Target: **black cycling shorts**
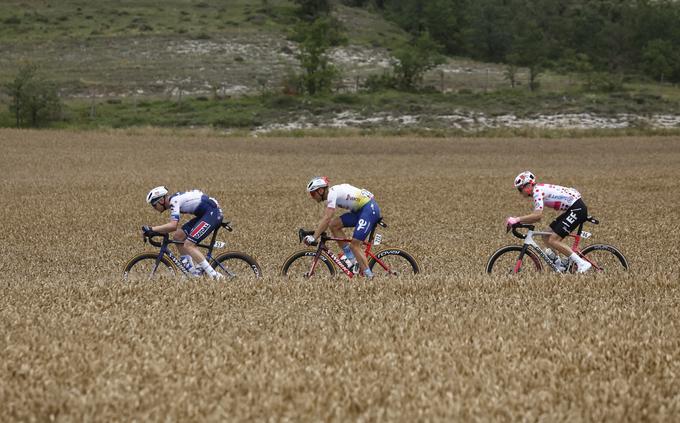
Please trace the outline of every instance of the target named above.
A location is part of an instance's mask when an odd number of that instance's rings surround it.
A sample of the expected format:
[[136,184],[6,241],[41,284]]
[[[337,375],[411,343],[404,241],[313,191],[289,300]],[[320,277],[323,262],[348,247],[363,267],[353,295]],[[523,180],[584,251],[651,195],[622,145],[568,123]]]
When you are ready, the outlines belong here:
[[588,214],[587,207],[581,198],[579,199],[562,214],[555,219],[549,226],[555,233],[564,238],[581,224],[587,220]]

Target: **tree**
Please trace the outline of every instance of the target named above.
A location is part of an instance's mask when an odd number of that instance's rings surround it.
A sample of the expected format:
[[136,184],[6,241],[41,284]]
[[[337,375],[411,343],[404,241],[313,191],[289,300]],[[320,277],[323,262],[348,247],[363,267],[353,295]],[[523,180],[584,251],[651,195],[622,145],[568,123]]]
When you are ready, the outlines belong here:
[[512,32],[510,26],[512,11],[509,6],[495,0],[478,0],[471,3],[467,18],[469,24],[462,32],[464,36],[464,43],[470,56],[476,59],[495,62],[502,62],[510,49],[512,37]]
[[21,68],[13,81],[5,85],[5,88],[12,100],[9,108],[10,112],[15,116],[17,127],[29,126],[30,127],[38,127],[58,118],[61,107],[61,102],[55,84],[44,79],[38,72],[38,67],[33,64],[27,64]]
[[565,49],[561,58],[557,61],[556,66],[557,70],[558,70],[569,75],[569,83],[572,84],[572,75],[575,74],[587,75],[593,71],[593,67],[588,56],[583,53],[578,53],[572,49]]
[[424,5],[423,14],[424,24],[426,29],[434,40],[442,45],[447,54],[456,55],[465,54],[465,45],[463,31],[465,24],[466,0],[430,0]]
[[293,0],[300,6],[299,12],[301,15],[309,20],[314,20],[320,17],[326,16],[330,13],[331,9],[331,4],[330,0]]
[[672,75],[674,71],[680,66],[680,61],[678,55],[675,51],[670,41],[657,39],[649,42],[645,47],[642,54],[644,63],[644,67],[647,73],[661,82],[666,78]]
[[426,31],[410,43],[404,45],[395,52],[395,59],[393,62],[393,70],[396,84],[398,88],[406,90],[411,90],[416,88],[417,84],[421,82],[425,72],[444,62],[444,57],[439,53],[441,46],[432,40]]
[[308,24],[303,23],[298,26],[296,36],[300,40],[300,51],[297,56],[303,71],[300,77],[300,82],[303,92],[312,95],[330,92],[334,81],[340,73],[332,64],[327,54],[331,45],[342,42],[343,38],[339,33],[334,21],[329,18],[320,18]]
[[506,65],[504,72],[504,79],[508,81],[513,89],[517,84],[517,75],[519,71],[519,67],[515,64],[518,60],[513,54],[508,55],[508,60],[509,64]]
[[505,61],[511,65],[526,67],[529,71],[529,87],[531,91],[535,91],[538,87],[538,77],[543,71],[550,49],[545,30],[541,26],[541,16],[534,15],[529,7],[518,10],[513,21],[513,30],[512,43],[509,54],[506,55]]

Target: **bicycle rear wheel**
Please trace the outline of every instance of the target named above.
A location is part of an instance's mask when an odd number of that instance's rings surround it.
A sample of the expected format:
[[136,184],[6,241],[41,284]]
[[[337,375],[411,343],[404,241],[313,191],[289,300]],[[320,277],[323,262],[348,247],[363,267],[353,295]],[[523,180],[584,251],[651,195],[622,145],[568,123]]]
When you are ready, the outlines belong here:
[[518,260],[522,247],[515,245],[500,248],[492,254],[487,263],[486,270],[487,273],[500,274],[527,273],[534,273],[542,271],[542,265],[538,256],[532,250],[527,249],[521,261]]
[[419,266],[415,258],[405,251],[398,249],[386,249],[375,254],[375,258],[371,257],[368,264],[375,277],[394,277],[414,275],[420,272]]
[[142,253],[129,260],[124,269],[123,279],[127,281],[153,280],[163,278],[174,278],[181,273],[169,259],[165,256],[161,257],[160,261],[156,268],[156,261],[158,258],[158,253]]
[[336,272],[335,268],[330,258],[324,252],[320,255],[312,275],[310,275],[311,268],[317,252],[308,250],[302,250],[291,255],[284,263],[281,271],[281,275],[294,279],[307,279],[311,278],[316,279],[330,278],[334,276]]
[[240,279],[256,279],[262,277],[262,271],[255,259],[243,253],[237,252],[227,252],[213,259],[211,264],[215,271],[228,278],[232,278],[236,277]]
[[611,273],[618,272],[627,271],[629,266],[626,258],[618,249],[610,245],[602,244],[595,244],[587,247],[582,250],[581,254],[587,258],[593,265],[590,271]]

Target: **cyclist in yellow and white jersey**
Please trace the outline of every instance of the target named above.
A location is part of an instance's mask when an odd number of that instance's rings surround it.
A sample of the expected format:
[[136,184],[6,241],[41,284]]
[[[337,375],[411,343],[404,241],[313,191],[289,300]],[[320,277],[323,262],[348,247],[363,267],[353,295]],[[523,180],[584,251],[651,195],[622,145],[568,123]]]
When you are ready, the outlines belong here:
[[552,248],[561,253],[577,264],[579,273],[585,272],[591,267],[590,263],[577,255],[568,245],[563,242],[564,238],[581,224],[587,220],[588,212],[586,204],[582,200],[581,195],[576,189],[552,184],[537,184],[534,174],[529,171],[524,171],[515,178],[514,185],[522,196],[533,198],[534,211],[530,214],[517,217],[508,217],[505,222],[506,226],[511,226],[518,223],[527,224],[536,223],[542,219],[544,208],[548,207],[563,212],[549,225],[553,233],[544,237],[544,242]]
[[[308,245],[316,241],[326,229],[330,229],[333,235],[338,238],[345,238],[343,227],[354,227],[351,243],[339,242],[347,259],[358,262],[361,274],[369,278],[374,277],[368,266],[368,261],[362,250],[362,242],[366,239],[381,217],[380,209],[371,192],[348,184],[340,184],[329,187],[328,177],[313,177],[307,185],[307,190],[316,202],[325,202],[326,206],[321,219],[313,235],[309,235],[302,240]],[[334,217],[336,208],[342,208],[349,211],[340,216]]]

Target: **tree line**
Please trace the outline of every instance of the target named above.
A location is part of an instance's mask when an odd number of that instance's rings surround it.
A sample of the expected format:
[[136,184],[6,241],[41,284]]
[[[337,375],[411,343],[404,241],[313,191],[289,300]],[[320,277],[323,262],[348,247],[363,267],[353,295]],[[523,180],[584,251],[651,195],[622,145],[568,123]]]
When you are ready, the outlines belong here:
[[[680,82],[680,2],[673,0],[340,0],[346,5],[356,7],[371,7],[415,36],[426,33],[443,48],[444,54],[468,57],[478,60],[527,67],[531,73],[536,75],[545,69],[567,72],[591,70],[617,74],[633,74],[661,81]],[[299,0],[298,3],[311,2],[324,3],[330,0]]]
[[[506,77],[514,87],[518,67],[529,69],[529,89],[539,88],[538,76],[547,69],[565,73],[578,73],[586,76],[586,84],[613,90],[619,88],[623,75],[635,75],[664,82],[680,82],[680,5],[680,1],[669,0],[292,0],[297,6],[300,19],[292,37],[300,46],[298,57],[301,71],[290,78],[286,83],[294,93],[313,95],[331,92],[339,73],[329,60],[328,54],[331,48],[348,42],[340,23],[331,13],[337,1],[351,7],[371,8],[397,24],[412,35],[411,40],[394,49],[391,72],[369,77],[364,86],[369,91],[387,88],[402,90],[416,90],[426,71],[444,62],[444,55],[471,57],[476,60],[506,64]],[[16,126],[39,126],[57,118],[62,106],[56,86],[39,73],[35,65],[28,64],[20,69],[15,79],[2,87],[11,99],[9,108],[16,121]]]

